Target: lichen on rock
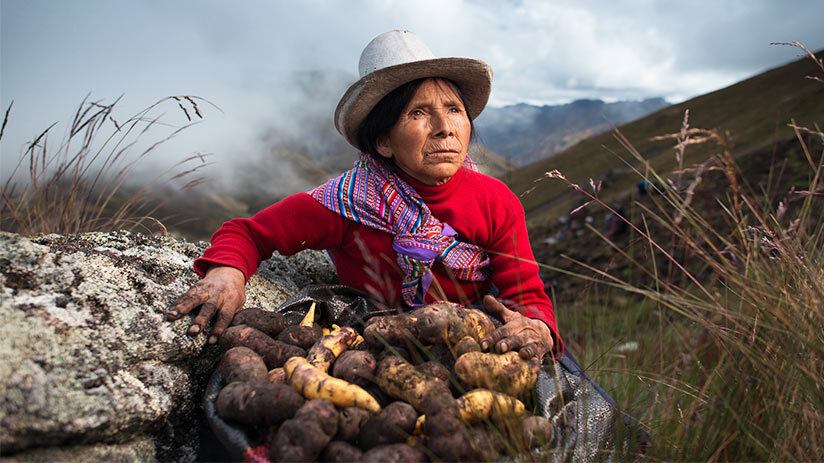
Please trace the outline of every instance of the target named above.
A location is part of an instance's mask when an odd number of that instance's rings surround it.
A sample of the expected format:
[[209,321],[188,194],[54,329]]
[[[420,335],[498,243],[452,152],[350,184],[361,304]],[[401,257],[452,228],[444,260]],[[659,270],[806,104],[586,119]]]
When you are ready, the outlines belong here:
[[[200,395],[217,358],[218,349],[205,343],[205,336],[191,337],[186,335],[191,316],[170,323],[164,316],[169,304],[199,279],[192,269],[192,261],[202,254],[206,244],[123,232],[41,236],[32,239],[0,231],[0,352],[5,360],[0,363],[0,445],[4,455],[43,455],[51,447],[57,459],[66,446],[117,445],[137,439],[151,439],[151,446],[143,445],[138,453],[142,456],[150,446],[158,459],[177,459],[196,454]],[[247,305],[274,308],[307,283],[335,283],[335,272],[325,254],[311,250],[288,258],[277,255],[263,264],[247,286]]]

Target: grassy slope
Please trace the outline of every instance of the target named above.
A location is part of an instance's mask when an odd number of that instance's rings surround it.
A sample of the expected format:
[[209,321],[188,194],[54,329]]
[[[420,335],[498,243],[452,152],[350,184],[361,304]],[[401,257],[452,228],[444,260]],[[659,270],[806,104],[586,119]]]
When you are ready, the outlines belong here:
[[[824,86],[803,77],[815,74],[815,65],[807,57],[803,59],[769,71],[728,87],[664,109],[637,121],[621,126],[620,130],[659,172],[667,172],[676,167],[672,141],[650,141],[651,137],[676,132],[680,129],[684,111],[690,109],[690,127],[728,131],[732,137],[734,155],[744,154],[795,137],[792,129],[787,126],[793,117],[799,125],[813,124],[824,108]],[[519,195],[533,186],[540,174],[557,169],[573,182],[583,185],[591,178],[604,178],[611,169],[618,174],[612,176],[603,192],[605,198],[626,194],[637,183],[638,178],[615,153],[626,159],[630,158],[611,132],[592,137],[552,157],[514,171],[504,179],[510,188]],[[543,181],[529,194],[521,197],[530,225],[544,223],[569,211],[574,198],[566,186],[556,181]],[[685,166],[702,161],[712,154],[710,146],[700,145],[689,148]]]
[[[613,289],[565,274],[570,272],[594,275],[571,260],[580,261],[643,288],[651,284],[638,266],[630,263],[588,229],[579,229],[553,245],[542,244],[540,239],[556,234],[562,227],[553,218],[570,212],[576,199],[560,181],[546,180],[522,199],[530,222],[530,233],[537,260],[556,268],[543,267],[542,276],[549,284],[563,338],[590,374],[617,400],[623,409],[642,422],[660,445],[649,453],[653,459],[726,460],[783,459],[812,454],[792,442],[818,421],[798,419],[794,414],[779,419],[788,426],[768,440],[750,432],[764,426],[762,408],[779,407],[788,402],[785,395],[760,394],[759,400],[749,400],[753,393],[745,388],[764,379],[749,370],[733,371],[743,358],[736,345],[715,340],[712,329],[704,329],[686,317],[619,289]],[[790,185],[807,186],[809,169],[793,130],[785,125],[793,118],[800,125],[814,126],[824,114],[824,86],[803,77],[817,74],[812,62],[806,58],[710,94],[679,104],[619,128],[660,173],[675,168],[674,142],[651,142],[650,137],[679,131],[685,108],[690,110],[690,126],[730,132],[741,174],[756,190],[768,177],[771,165],[786,164],[781,185],[773,190],[780,198]],[[540,174],[556,168],[583,187],[591,176],[597,180],[624,163],[608,150],[630,157],[610,133],[590,138],[554,157],[516,171],[506,181],[517,194],[529,189]],[[611,178],[601,197],[622,199],[628,219],[640,226],[640,206],[652,207],[655,197],[638,198],[632,194],[639,177],[627,169]],[[723,217],[712,198],[722,198],[729,192],[722,173],[706,174],[693,203],[706,216]],[[666,263],[658,259],[654,267],[647,251],[650,245],[631,231],[616,238],[616,246],[635,258],[640,266],[666,273]],[[688,146],[685,166],[700,162],[720,150],[715,143]],[[704,263],[677,253],[696,274],[706,276]],[[713,289],[731,300],[729,307],[737,306],[735,291],[726,290],[724,285],[710,283]],[[669,249],[668,233],[651,223],[653,238]],[[589,207],[597,230],[603,229],[603,208]],[[808,141],[815,158],[823,151],[820,143]],[[764,440],[766,449],[752,443]],[[744,427],[740,420],[755,424]]]

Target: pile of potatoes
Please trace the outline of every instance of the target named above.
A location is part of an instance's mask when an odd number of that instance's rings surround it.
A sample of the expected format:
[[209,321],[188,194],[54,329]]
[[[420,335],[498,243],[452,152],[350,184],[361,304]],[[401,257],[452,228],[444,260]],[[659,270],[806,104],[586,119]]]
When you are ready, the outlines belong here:
[[220,366],[224,385],[215,402],[217,413],[227,421],[237,423],[266,440],[271,461],[464,461],[493,460],[505,455],[512,455],[552,442],[552,427],[544,417],[530,416],[524,403],[529,403],[539,367],[521,359],[515,351],[503,354],[483,353],[478,342],[495,328],[484,312],[439,302],[408,313],[369,318],[362,334],[350,327],[333,326],[326,330],[315,323],[312,309],[301,324],[287,327],[283,315],[250,307],[239,312],[220,340],[225,352]]

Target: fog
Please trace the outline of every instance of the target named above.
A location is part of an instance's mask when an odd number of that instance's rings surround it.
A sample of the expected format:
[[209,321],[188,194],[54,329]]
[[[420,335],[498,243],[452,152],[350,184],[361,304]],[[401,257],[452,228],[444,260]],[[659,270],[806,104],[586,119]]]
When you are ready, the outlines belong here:
[[[798,40],[815,50],[824,47],[820,23],[824,7],[820,0],[792,2],[726,0],[673,3],[660,1],[520,1],[362,0],[342,2],[308,1],[163,1],[87,0],[80,2],[37,0],[3,0],[0,4],[0,103],[3,111],[14,102],[0,147],[0,169],[6,178],[29,141],[55,121],[48,143],[58,146],[76,108],[86,95],[107,104],[122,96],[114,116],[122,120],[168,95],[197,95],[217,105],[200,104],[202,119],[161,146],[141,163],[142,172],[153,172],[194,153],[209,154],[212,185],[263,188],[266,195],[276,196],[314,186],[300,176],[307,170],[335,171],[350,165],[355,153],[334,130],[331,118],[337,101],[356,76],[358,56],[365,45],[377,34],[396,28],[411,29],[423,38],[437,56],[470,56],[488,61],[496,72],[490,105],[567,103],[582,98],[616,101],[660,97],[674,103],[730,84],[798,58],[799,50],[769,45],[774,41]],[[156,115],[171,129],[190,123],[174,103],[158,106]],[[159,131],[148,134],[135,148],[135,152],[167,135]],[[296,152],[315,162],[325,159],[320,166],[294,164]]]

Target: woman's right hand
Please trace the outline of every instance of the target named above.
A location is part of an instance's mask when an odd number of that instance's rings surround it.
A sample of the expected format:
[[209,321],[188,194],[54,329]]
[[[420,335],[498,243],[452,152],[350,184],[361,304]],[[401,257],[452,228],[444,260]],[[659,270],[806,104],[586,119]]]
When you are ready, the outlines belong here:
[[201,307],[188,331],[189,335],[195,336],[205,331],[212,318],[217,314],[217,318],[208,340],[209,344],[214,344],[229,325],[234,315],[245,303],[245,276],[241,271],[233,267],[225,266],[216,266],[209,269],[203,278],[175,301],[171,305],[166,317],[171,320],[177,320],[197,307]]

